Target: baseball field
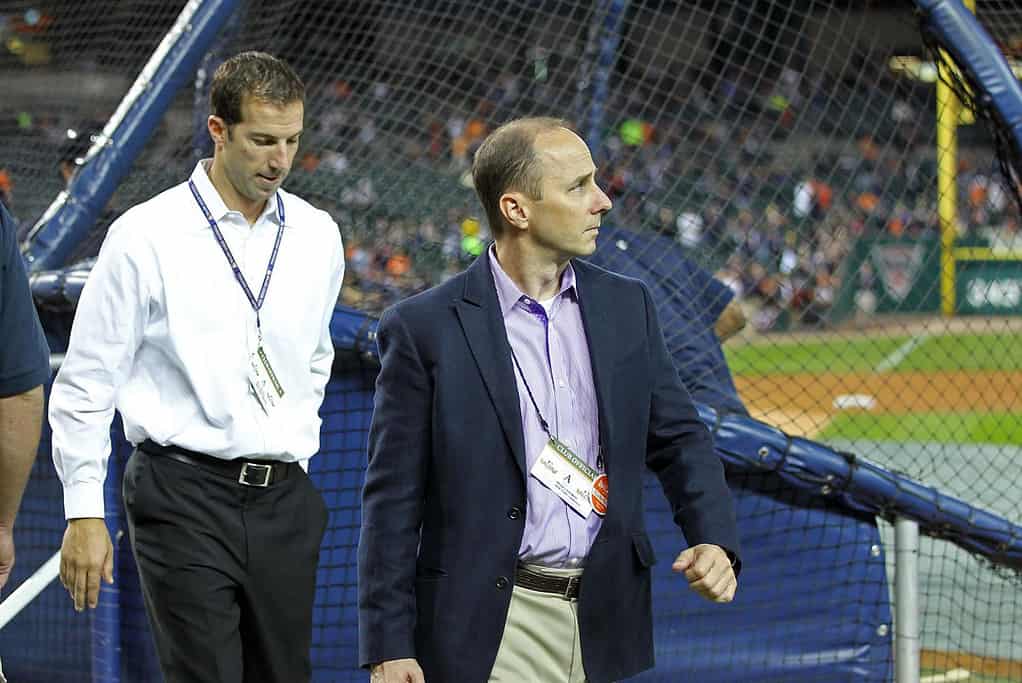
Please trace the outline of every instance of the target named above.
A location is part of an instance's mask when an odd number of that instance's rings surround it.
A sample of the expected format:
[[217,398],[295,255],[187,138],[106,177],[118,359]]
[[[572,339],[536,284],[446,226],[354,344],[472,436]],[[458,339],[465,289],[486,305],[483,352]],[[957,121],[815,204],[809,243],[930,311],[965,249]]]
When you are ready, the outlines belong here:
[[[739,391],[752,415],[789,433],[819,440],[902,473],[1022,525],[1022,496],[1015,483],[1022,480],[1022,330],[1015,321],[975,318],[925,321],[851,333],[832,332],[760,337],[724,347]],[[1022,680],[1022,649],[1002,629],[1022,618],[1018,579],[987,572],[978,559],[947,541],[923,537],[918,561],[922,591],[922,681],[929,683],[952,681],[1003,683]],[[893,528],[881,521],[881,535],[887,548],[893,547]],[[893,553],[888,554],[888,576],[893,577]]]
[[1001,330],[1002,325],[977,323],[964,330],[919,331],[911,334],[898,331],[766,338],[725,349],[740,394],[753,414],[787,431],[825,441],[834,439],[940,443],[1022,444],[1022,331],[973,332],[984,327]]

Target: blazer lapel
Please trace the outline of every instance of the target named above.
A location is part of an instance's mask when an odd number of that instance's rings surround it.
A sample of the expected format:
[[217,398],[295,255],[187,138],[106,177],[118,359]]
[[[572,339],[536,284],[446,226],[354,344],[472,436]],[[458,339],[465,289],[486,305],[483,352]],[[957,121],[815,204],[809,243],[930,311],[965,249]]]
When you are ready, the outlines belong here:
[[604,284],[585,262],[576,259],[572,261],[578,287],[579,306],[587,339],[598,406],[600,447],[605,461],[609,464],[609,448],[612,425],[609,411],[615,355],[615,340],[619,338],[621,331],[615,328],[613,317],[609,315],[613,300],[612,292],[605,291]]
[[453,304],[471,351],[492,402],[513,455],[524,478],[527,474],[523,431],[518,399],[517,387],[508,339],[489,265],[488,256],[485,251],[466,272],[464,297]]

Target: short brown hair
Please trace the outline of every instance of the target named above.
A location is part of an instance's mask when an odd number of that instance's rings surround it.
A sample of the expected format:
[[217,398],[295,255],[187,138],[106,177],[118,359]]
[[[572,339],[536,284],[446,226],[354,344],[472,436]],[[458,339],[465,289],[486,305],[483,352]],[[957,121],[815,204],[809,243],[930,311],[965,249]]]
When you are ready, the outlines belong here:
[[265,52],[247,51],[238,54],[226,60],[218,67],[213,76],[210,93],[210,113],[222,119],[228,127],[242,122],[242,107],[245,97],[251,97],[270,104],[283,105],[304,101],[305,86],[296,73],[286,62]]
[[553,117],[528,117],[513,120],[500,126],[485,139],[476,152],[472,169],[473,183],[478,197],[486,214],[491,232],[496,238],[504,231],[504,220],[499,207],[500,197],[509,190],[517,190],[523,192],[532,199],[542,199],[541,183],[542,177],[534,144],[536,137],[541,133],[559,128],[572,129],[566,120]]

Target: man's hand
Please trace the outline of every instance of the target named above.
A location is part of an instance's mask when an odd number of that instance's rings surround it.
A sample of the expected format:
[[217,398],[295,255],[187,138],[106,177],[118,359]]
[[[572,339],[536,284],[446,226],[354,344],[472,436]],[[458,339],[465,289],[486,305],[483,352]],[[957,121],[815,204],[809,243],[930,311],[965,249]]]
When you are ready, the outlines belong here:
[[689,583],[689,587],[707,599],[716,602],[732,602],[737,589],[737,579],[727,554],[721,547],[709,544],[700,544],[687,549],[680,554],[672,565],[673,571],[684,574]]
[[69,519],[61,549],[60,578],[63,585],[69,592],[73,600],[76,611],[82,611],[87,606],[93,608],[97,607],[101,576],[109,584],[113,584],[113,547],[105,522],[100,518]]
[[746,320],[744,312],[737,300],[732,299],[720,314],[714,326],[714,330],[720,341],[723,342],[735,335],[744,328],[746,324]]
[[0,592],[8,580],[14,564],[15,558],[15,551],[13,539],[13,529],[9,526],[0,525]]
[[411,658],[388,660],[372,666],[371,671],[370,683],[425,683],[424,675],[416,660]]

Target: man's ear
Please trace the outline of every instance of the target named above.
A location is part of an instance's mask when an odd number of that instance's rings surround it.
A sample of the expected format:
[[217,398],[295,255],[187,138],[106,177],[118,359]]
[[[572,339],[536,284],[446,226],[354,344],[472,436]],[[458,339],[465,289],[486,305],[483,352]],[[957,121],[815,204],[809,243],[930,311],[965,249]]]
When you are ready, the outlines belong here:
[[509,192],[504,194],[500,197],[499,204],[500,211],[506,222],[511,226],[517,229],[522,230],[527,229],[529,220],[530,208],[527,197],[523,194],[519,192]]
[[223,119],[214,115],[210,115],[207,120],[207,128],[211,138],[215,146],[219,147],[224,145],[229,134],[228,127]]

